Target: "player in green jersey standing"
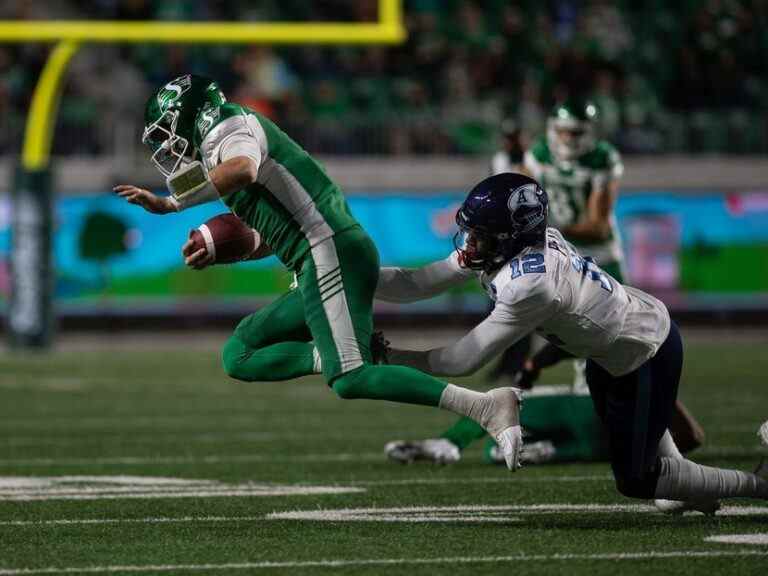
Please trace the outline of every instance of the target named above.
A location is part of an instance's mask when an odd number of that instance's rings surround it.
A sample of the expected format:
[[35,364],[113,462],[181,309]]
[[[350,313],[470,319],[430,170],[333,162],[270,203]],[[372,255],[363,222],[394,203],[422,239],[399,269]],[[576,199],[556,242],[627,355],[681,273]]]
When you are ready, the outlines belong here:
[[[371,353],[372,303],[379,275],[379,261],[377,248],[352,215],[342,193],[317,162],[267,118],[243,106],[227,102],[216,82],[196,75],[185,75],[166,83],[148,99],[143,140],[152,150],[152,161],[165,177],[171,195],[166,198],[132,185],[115,186],[115,191],[128,201],[156,214],[167,214],[221,198],[234,214],[260,233],[262,239],[286,267],[296,273],[298,287],[242,321],[224,347],[223,360],[226,373],[245,381],[283,380],[320,371],[339,397],[375,399],[441,407],[475,420],[500,443],[510,469],[517,469],[521,443],[517,389],[499,388],[483,393],[448,384],[409,367],[374,365]],[[205,249],[189,256],[186,263],[204,265]]]

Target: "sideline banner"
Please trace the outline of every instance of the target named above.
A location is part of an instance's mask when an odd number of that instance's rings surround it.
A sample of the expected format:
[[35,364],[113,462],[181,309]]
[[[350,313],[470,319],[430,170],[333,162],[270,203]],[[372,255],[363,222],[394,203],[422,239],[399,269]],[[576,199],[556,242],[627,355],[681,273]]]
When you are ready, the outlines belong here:
[[[43,223],[29,239],[44,244],[52,233],[55,276],[55,301],[64,311],[72,305],[85,310],[89,305],[126,307],[147,305],[176,307],[188,300],[221,304],[233,299],[269,299],[287,289],[292,277],[273,259],[212,268],[199,273],[185,269],[179,251],[190,230],[208,218],[226,210],[223,204],[204,205],[175,215],[155,216],[106,194],[57,198],[54,223]],[[662,296],[669,305],[723,306],[765,299],[768,308],[768,192],[679,194],[659,191],[620,196],[616,212],[631,283]],[[384,265],[416,266],[446,256],[452,249],[455,211],[464,195],[460,190],[420,195],[397,193],[369,196],[351,194],[348,199],[354,213],[376,242]],[[0,310],[8,307],[11,279],[11,199],[0,197]],[[451,312],[467,303],[454,297],[430,304],[430,311]],[[464,292],[477,292],[470,285]]]

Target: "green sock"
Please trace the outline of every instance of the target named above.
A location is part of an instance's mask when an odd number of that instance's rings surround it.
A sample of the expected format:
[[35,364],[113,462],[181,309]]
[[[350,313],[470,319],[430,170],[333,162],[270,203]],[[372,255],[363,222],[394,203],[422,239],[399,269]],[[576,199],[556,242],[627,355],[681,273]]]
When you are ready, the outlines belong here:
[[248,381],[276,381],[287,380],[315,373],[313,352],[314,348],[311,342],[282,342],[255,349],[248,346],[235,336],[227,341],[223,351],[223,363],[226,373],[230,376],[239,380]]
[[439,436],[450,441],[462,450],[469,446],[472,442],[485,436],[486,432],[479,424],[470,418],[466,417],[462,417],[456,421],[453,425]]
[[431,376],[409,367],[394,365],[365,365],[335,379],[332,383],[332,388],[340,397],[350,399],[356,398],[363,399],[387,400],[396,402],[432,406],[438,406],[446,384]]

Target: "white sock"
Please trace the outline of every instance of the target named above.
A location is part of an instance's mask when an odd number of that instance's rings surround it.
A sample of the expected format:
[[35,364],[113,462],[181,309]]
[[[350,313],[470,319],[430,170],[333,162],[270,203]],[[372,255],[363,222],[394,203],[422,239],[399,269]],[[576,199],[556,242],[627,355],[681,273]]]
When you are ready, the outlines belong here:
[[658,450],[658,457],[667,457],[677,459],[685,459],[678,449],[668,429],[666,430],[659,443]]
[[491,405],[491,400],[487,393],[483,392],[479,392],[465,388],[456,386],[452,384],[448,384],[444,390],[440,398],[439,407],[463,416],[467,416],[480,423],[483,415]]
[[679,459],[667,457],[660,457],[661,468],[655,494],[655,498],[690,501],[715,500],[720,498],[743,497],[768,499],[768,481],[754,474],[733,470],[703,466],[686,459]]
[[[518,405],[514,404],[514,395],[519,400],[519,396],[514,388],[499,388],[486,392],[479,392],[450,384],[448,384],[441,395],[439,407],[470,418],[477,422],[494,437],[504,430],[512,425],[519,425],[518,415],[519,411]],[[494,405],[495,401],[503,403]]]

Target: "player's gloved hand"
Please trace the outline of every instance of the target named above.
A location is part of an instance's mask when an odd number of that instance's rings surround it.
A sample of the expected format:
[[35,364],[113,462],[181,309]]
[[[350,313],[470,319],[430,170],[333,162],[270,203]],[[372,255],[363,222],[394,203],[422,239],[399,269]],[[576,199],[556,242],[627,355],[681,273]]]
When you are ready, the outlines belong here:
[[139,205],[147,211],[156,214],[165,214],[177,211],[176,207],[171,200],[167,197],[158,196],[148,190],[137,187],[133,185],[116,185],[113,189],[119,196],[127,200],[129,203]]
[[371,337],[370,347],[374,365],[375,364],[389,364],[389,355],[391,350],[390,341],[386,339],[382,331],[374,331]]
[[185,265],[196,270],[201,270],[213,264],[215,259],[210,255],[206,249],[202,248],[195,251],[192,239],[188,239],[182,247],[182,255],[184,258]]
[[540,370],[534,363],[531,358],[525,360],[522,370],[517,374],[514,386],[526,390],[531,389],[540,376]]

